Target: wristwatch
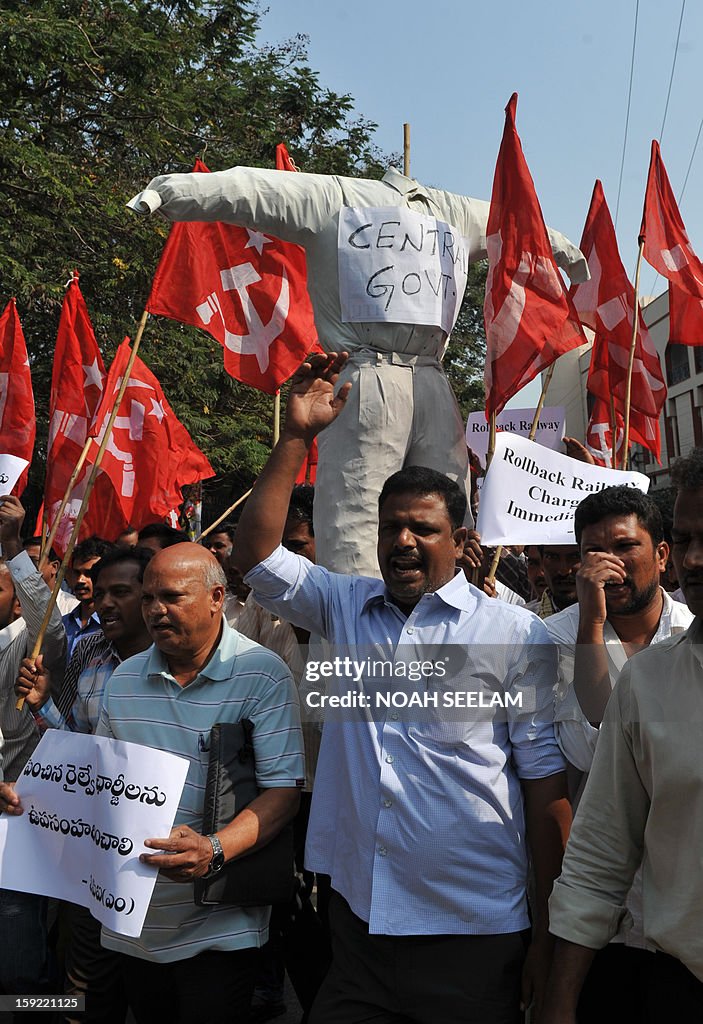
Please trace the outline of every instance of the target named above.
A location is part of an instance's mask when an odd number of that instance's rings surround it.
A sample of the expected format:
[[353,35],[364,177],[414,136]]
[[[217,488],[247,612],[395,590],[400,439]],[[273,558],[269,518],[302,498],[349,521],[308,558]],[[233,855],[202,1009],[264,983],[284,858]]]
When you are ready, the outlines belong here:
[[213,855],[205,875],[201,876],[205,879],[211,878],[221,870],[225,863],[225,858],[221,843],[216,834],[212,834],[207,837],[212,847]]

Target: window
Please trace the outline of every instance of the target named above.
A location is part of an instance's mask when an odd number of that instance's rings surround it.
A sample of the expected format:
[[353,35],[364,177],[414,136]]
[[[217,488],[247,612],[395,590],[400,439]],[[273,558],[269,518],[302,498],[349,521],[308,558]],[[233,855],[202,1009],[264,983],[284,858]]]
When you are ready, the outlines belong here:
[[688,351],[688,347],[680,344],[668,344],[666,350],[666,359],[667,381],[669,385],[674,385],[682,382],[690,378],[690,367]]

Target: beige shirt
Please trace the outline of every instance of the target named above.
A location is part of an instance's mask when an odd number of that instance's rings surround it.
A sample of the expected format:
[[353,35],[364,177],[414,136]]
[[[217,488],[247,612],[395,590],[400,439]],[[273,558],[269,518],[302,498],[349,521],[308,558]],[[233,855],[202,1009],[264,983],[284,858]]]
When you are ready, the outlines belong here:
[[606,709],[589,778],[569,840],[560,878],[556,883],[550,902],[550,931],[562,938],[593,949],[603,948],[616,933],[626,913],[625,898],[639,864],[643,867],[643,932],[650,945],[681,960],[699,979],[703,980],[703,928],[700,921],[703,902],[703,742],[703,624],[696,618],[688,630],[636,655],[626,663]]

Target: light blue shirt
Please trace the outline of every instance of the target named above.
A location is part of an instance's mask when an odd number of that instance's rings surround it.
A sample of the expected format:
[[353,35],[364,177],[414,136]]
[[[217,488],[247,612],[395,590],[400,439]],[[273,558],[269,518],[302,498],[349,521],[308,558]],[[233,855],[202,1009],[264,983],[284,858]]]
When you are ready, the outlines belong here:
[[[450,684],[461,690],[482,689],[524,698],[522,711],[447,711],[431,708],[418,712],[385,710],[330,715],[325,719],[306,848],[306,867],[332,876],[332,884],[375,934],[489,934],[513,932],[529,927],[526,902],[527,859],[523,800],[520,779],[546,778],[566,766],[553,734],[552,705],[557,673],[557,652],[540,620],[522,609],[491,600],[458,576],[435,593],[423,595],[408,617],[394,605],[381,580],[334,574],[280,547],[245,577],[261,604],[295,624],[326,637],[340,656],[384,658],[395,666],[440,655],[466,661],[466,668]],[[444,692],[448,682],[430,679],[411,687],[416,693]],[[380,683],[366,674],[359,685],[372,698]],[[327,688],[355,689],[327,677]]]
[[[201,833],[209,754],[210,731],[215,723],[248,719],[254,724],[253,739],[258,787],[302,787],[304,770],[297,692],[289,671],[279,657],[234,631],[224,621],[221,639],[209,662],[189,685],[181,687],[169,672],[166,659],[155,646],[117,666],[106,688],[97,734],[146,745],[185,757],[191,762],[174,824],[185,824]],[[263,945],[267,938],[270,907],[195,906],[193,884],[178,884],[159,874],[140,938],[130,938],[102,928],[103,946],[151,961],[167,962],[190,958],[208,949],[227,950]]]

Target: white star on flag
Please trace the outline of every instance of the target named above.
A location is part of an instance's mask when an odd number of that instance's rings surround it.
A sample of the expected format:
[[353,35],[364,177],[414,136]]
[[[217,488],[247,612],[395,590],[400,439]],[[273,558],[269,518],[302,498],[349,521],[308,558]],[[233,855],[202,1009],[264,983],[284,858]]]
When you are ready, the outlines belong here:
[[82,368],[85,376],[84,388],[93,385],[102,388],[103,382],[103,376],[99,367],[97,357],[95,357],[93,363],[89,365],[82,364]]
[[244,248],[254,247],[261,256],[264,245],[269,244],[273,244],[272,240],[268,238],[263,234],[259,232],[251,230],[247,228],[249,239]]
[[164,418],[166,414],[161,403],[157,401],[153,398],[151,398],[152,408],[148,414],[150,416],[156,416],[160,424]]

